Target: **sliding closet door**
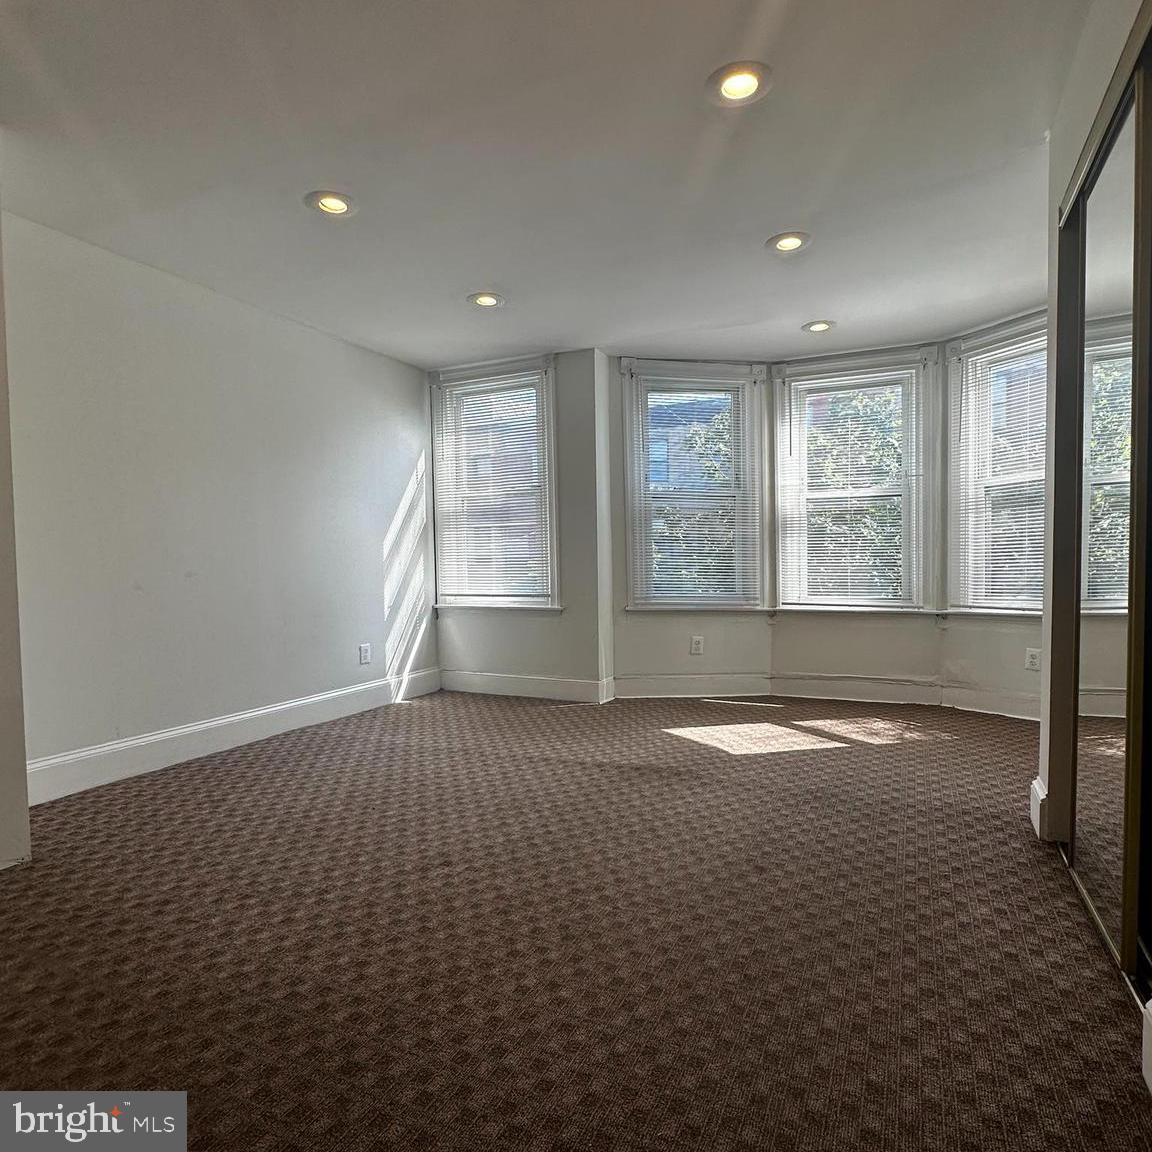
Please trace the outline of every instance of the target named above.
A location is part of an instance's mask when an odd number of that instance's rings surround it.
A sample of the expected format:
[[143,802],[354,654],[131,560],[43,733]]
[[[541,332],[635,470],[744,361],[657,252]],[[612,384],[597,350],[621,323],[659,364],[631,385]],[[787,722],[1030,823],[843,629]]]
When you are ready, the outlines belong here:
[[1152,792],[1144,719],[1152,706],[1152,676],[1147,675],[1150,536],[1147,493],[1152,446],[1149,383],[1152,358],[1152,75],[1148,43],[1131,54],[1135,69],[1126,75],[1119,70],[1061,206],[1053,434],[1054,468],[1052,512],[1048,759],[1049,779],[1062,782],[1054,809],[1071,813],[1067,858],[1084,901],[1117,960],[1144,995],[1152,995]]
[[1123,942],[1127,775],[1127,694],[1114,688],[1127,680],[1128,662],[1129,545],[1131,526],[1132,371],[1135,228],[1135,114],[1130,106],[1120,121],[1084,203],[1082,425],[1080,448],[1080,583],[1078,704],[1072,866],[1104,934],[1119,957]]
[[1132,527],[1130,547],[1128,717],[1127,748],[1128,766],[1123,965],[1134,976],[1143,999],[1152,998],[1152,739],[1145,723],[1152,707],[1152,680],[1147,663],[1152,654],[1149,631],[1152,620],[1147,609],[1152,601],[1152,533],[1149,516],[1149,481],[1152,462],[1152,45],[1146,44],[1134,80],[1135,152],[1135,238],[1133,332],[1133,376]]

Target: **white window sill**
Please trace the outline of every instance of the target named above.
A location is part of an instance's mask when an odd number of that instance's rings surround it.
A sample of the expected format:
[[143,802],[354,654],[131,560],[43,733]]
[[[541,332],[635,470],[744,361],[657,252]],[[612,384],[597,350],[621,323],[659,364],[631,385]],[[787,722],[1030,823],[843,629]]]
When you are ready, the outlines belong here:
[[521,611],[543,613],[559,613],[564,611],[564,606],[560,605],[508,602],[493,602],[489,603],[481,602],[437,602],[433,606],[437,611],[472,610]]
[[673,604],[627,605],[623,611],[630,613],[681,613],[685,614],[716,613],[742,614],[755,613],[763,614],[775,612],[775,609],[766,606],[717,604],[697,604],[677,603]]
[[1041,619],[1043,615],[1042,608],[1005,608],[952,606],[938,610],[938,614],[945,616],[977,617],[992,618],[1006,618]]
[[[1039,608],[1030,608],[934,607],[860,605],[783,605],[778,608],[761,610],[789,614],[830,614],[915,615],[948,617],[955,616],[964,617],[1043,619],[1043,610]],[[1129,611],[1125,608],[1095,608],[1083,607],[1082,615],[1097,617],[1111,616],[1126,617]]]
[[[1043,608],[1015,608],[951,607],[938,610],[940,615],[999,617],[1010,617],[1043,618]],[[1081,615],[1097,617],[1111,616],[1124,617],[1128,615],[1128,608],[1111,606],[1097,607],[1081,605]]]
[[863,604],[853,605],[823,604],[785,604],[774,610],[784,614],[833,614],[908,615],[940,615],[940,610],[911,605],[896,605]]

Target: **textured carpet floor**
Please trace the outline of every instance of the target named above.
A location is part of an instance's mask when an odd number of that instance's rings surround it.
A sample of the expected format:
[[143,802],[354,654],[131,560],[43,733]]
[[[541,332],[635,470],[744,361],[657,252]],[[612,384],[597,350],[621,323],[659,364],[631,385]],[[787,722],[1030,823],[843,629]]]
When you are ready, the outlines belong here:
[[194,1150],[539,1149],[1043,1150],[1152,1148],[1152,1105],[1139,1073],[1140,1017],[1081,907],[1055,850],[1035,841],[1026,808],[1037,752],[1036,725],[939,709],[804,701],[635,701],[596,706],[443,694],[290,734],[35,809],[35,862],[0,876],[0,1081],[6,1088],[187,1089]]
[[1126,725],[1124,719],[1080,716],[1078,720],[1077,773],[1073,859],[1078,874],[1111,938],[1118,942],[1121,936],[1125,787]]

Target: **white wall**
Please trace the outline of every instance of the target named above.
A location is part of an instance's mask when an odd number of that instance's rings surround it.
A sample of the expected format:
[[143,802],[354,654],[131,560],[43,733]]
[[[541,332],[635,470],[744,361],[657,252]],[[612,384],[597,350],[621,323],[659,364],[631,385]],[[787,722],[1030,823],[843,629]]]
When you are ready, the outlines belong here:
[[30,849],[20,653],[16,563],[12,495],[8,392],[3,315],[3,276],[0,270],[0,868],[29,857]]
[[809,612],[781,612],[775,629],[772,673],[776,690],[785,693],[843,695],[940,703],[939,676],[943,634],[936,616],[928,615],[903,616],[895,613]]
[[[431,562],[427,524],[427,397],[424,373],[10,215],[4,221],[16,521],[28,753],[33,766],[81,785],[126,761],[145,767],[388,700],[404,672],[436,668],[437,658],[429,622]],[[342,696],[168,739],[143,754],[135,737],[345,689]],[[70,752],[127,739],[131,746],[76,760]],[[373,663],[358,664],[359,643],[373,646]],[[57,794],[33,772],[33,795]]]
[[607,416],[603,408],[608,389],[607,360],[600,351],[588,349],[555,357],[555,433],[559,559],[559,598],[563,611],[455,606],[439,609],[438,634],[444,687],[476,691],[547,696],[577,700],[601,700],[612,675],[612,640],[602,593],[606,589],[611,510],[606,492]]

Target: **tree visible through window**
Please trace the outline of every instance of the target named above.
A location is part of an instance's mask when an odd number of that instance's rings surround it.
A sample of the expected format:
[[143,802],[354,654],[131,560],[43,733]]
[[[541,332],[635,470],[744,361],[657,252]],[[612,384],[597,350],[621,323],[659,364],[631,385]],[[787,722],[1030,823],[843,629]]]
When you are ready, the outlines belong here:
[[1132,398],[1130,345],[1109,350],[1089,351],[1086,364],[1085,477],[1086,562],[1083,583],[1084,601],[1125,604],[1127,596],[1130,519],[1130,470]]
[[749,382],[705,382],[676,378],[642,377],[634,383],[632,444],[634,517],[632,549],[632,598],[634,603],[713,603],[758,604],[760,599],[758,466],[749,447],[753,439],[749,408],[752,392]]
[[908,603],[917,599],[915,555],[917,451],[915,424],[917,373],[909,371],[792,384],[780,435],[780,509],[782,598],[787,602],[874,603]]
[[903,416],[900,386],[817,394],[806,399],[805,425],[807,505],[806,509],[807,589],[810,596],[898,600],[903,598]]

